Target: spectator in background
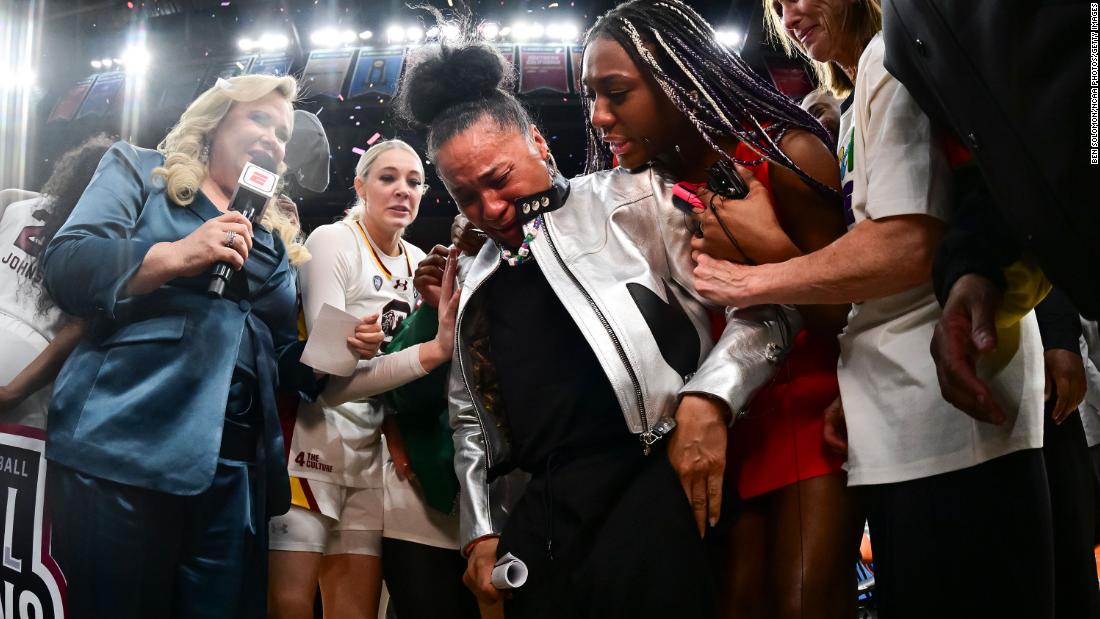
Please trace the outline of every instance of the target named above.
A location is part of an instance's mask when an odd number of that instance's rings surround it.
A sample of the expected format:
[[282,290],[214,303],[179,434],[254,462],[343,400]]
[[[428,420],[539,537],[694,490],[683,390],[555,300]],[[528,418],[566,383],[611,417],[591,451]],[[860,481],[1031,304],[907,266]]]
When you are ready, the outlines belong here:
[[826,129],[833,138],[833,147],[835,148],[840,127],[841,103],[827,88],[818,88],[805,96],[799,105],[818,120]]
[[0,348],[4,351],[0,369],[0,422],[44,428],[51,392],[50,385],[82,334],[82,322],[67,315],[57,308],[43,283],[43,270],[38,258],[73,210],[112,141],[106,135],[97,135],[67,152],[58,160],[40,195],[24,191],[17,202],[0,203],[0,247],[9,247],[0,269]]

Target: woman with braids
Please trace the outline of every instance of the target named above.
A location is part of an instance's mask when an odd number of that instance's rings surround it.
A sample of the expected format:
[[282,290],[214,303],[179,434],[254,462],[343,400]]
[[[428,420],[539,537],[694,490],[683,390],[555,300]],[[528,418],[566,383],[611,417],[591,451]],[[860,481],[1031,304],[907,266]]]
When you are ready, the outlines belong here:
[[82,321],[69,318],[55,306],[43,283],[43,271],[38,262],[39,255],[69,216],[92,176],[100,160],[112,143],[106,135],[96,135],[64,154],[58,161],[40,193],[18,192],[18,199],[8,202],[3,194],[17,194],[12,189],[0,193],[0,246],[10,247],[0,271],[0,349],[5,351],[0,366],[0,422],[44,428],[51,392],[48,388],[83,332]]
[[[589,169],[605,169],[614,154],[622,168],[639,168],[651,163],[670,171],[677,180],[706,183],[709,168],[720,160],[737,164],[750,187],[749,197],[734,207],[703,211],[695,216],[702,229],[698,241],[725,258],[742,262],[776,262],[824,247],[843,233],[837,168],[828,133],[792,101],[756,76],[742,59],[717,42],[710,25],[691,8],[677,0],[636,0],[622,4],[600,18],[586,34],[583,75],[589,119]],[[727,463],[729,486],[742,500],[732,520],[722,601],[726,615],[740,617],[835,617],[853,614],[855,598],[851,569],[856,557],[859,523],[854,519],[841,457],[827,449],[823,440],[824,410],[838,397],[836,336],[847,312],[847,306],[801,307],[810,328],[802,331],[777,375],[730,430]],[[712,194],[701,188],[702,204],[712,202]]]
[[[509,617],[707,617],[714,613],[715,594],[699,536],[719,519],[726,423],[772,375],[799,326],[797,313],[772,306],[732,311],[718,344],[709,337],[707,309],[691,287],[690,232],[672,203],[670,182],[656,171],[611,170],[566,181],[553,167],[547,142],[510,91],[511,72],[499,53],[488,44],[446,44],[421,48],[403,79],[397,102],[404,117],[427,128],[429,155],[460,210],[490,237],[467,265],[456,325],[457,352],[451,378],[450,405],[460,486],[461,539],[468,562],[465,582],[486,603],[501,598],[490,577],[495,561],[508,553],[528,564],[529,579],[504,602]],[[515,469],[531,476],[517,497]]]
[[[274,397],[275,383],[316,394],[313,374],[294,360],[278,361],[296,342],[294,283],[289,264],[309,257],[294,240],[298,231],[277,208],[268,208],[255,224],[228,206],[243,169],[251,160],[266,157],[281,171],[298,86],[293,78],[255,75],[222,80],[195,100],[154,152],[119,141],[110,147],[69,218],[44,250],[45,284],[60,310],[85,320],[86,332],[61,370],[50,405],[46,449],[49,465],[46,493],[52,512],[51,550],[67,580],[67,613],[73,617],[261,617],[265,615],[268,517],[287,510],[289,491]],[[224,296],[209,296],[210,269],[221,261],[235,269]]]
[[929,120],[905,88],[884,69],[880,0],[765,0],[766,19],[785,46],[812,58],[822,80],[839,97],[852,97],[841,119],[839,150],[848,231],[828,246],[778,264],[742,265],[708,256],[714,250],[701,242],[694,282],[707,298],[730,306],[757,303],[854,303],[840,341],[838,373],[842,404],[832,413],[836,438],[847,432],[848,480],[868,518],[875,562],[877,603],[882,618],[939,616],[1048,617],[1051,611],[1051,513],[1042,452],[1043,352],[1034,314],[999,330],[997,352],[979,360],[980,373],[1006,415],[993,424],[973,419],[943,400],[928,347],[942,311],[932,291],[931,261],[945,228],[945,208],[950,196],[948,150],[938,143]]

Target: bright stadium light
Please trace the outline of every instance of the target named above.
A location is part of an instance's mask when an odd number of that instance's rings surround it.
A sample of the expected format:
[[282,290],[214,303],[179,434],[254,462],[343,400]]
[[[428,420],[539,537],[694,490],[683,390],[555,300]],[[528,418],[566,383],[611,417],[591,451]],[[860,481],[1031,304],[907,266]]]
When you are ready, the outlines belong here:
[[579,30],[574,24],[559,24],[550,25],[546,29],[546,34],[547,38],[557,41],[575,41],[579,35]]
[[109,69],[114,65],[114,61],[110,58],[105,58],[100,61],[103,67]]
[[37,77],[35,72],[31,67],[25,66],[16,66],[18,67],[0,68],[0,91],[13,92],[26,91],[35,87]]
[[102,68],[103,68],[102,62],[99,60],[92,60],[91,63],[92,68],[98,70]]
[[148,68],[151,63],[151,57],[148,51],[145,47],[138,45],[131,45],[123,52],[122,57],[118,62],[125,65],[127,71],[133,73],[144,73]]
[[391,43],[399,43],[404,41],[406,33],[404,29],[396,25],[394,25],[387,28],[387,40]]
[[373,32],[369,30],[366,30],[359,32],[358,37],[362,40],[367,41],[365,40],[370,40],[373,36]]
[[441,29],[441,34],[444,39],[450,41],[457,40],[461,34],[459,27],[454,24],[444,24]]
[[358,37],[357,33],[350,29],[346,29],[340,32],[339,39],[342,43],[346,44],[350,44],[356,41]]
[[481,30],[482,36],[487,40],[494,40],[500,33],[500,25],[494,22],[487,22],[482,25]]
[[511,32],[514,39],[518,41],[526,41],[534,37],[534,30],[532,26],[524,23],[517,23],[512,25]]
[[433,26],[427,30],[425,34],[426,39],[431,40],[437,39],[441,35],[441,30],[439,26]]
[[289,39],[286,35],[274,33],[264,33],[260,38],[257,44],[260,48],[267,52],[272,52],[285,50],[289,45]]
[[735,48],[742,43],[742,36],[739,30],[735,29],[722,29],[716,31],[716,38],[719,43],[727,47]]
[[241,51],[248,52],[252,51],[257,45],[257,43],[251,39],[246,37],[238,40],[238,46]]
[[326,28],[317,30],[311,33],[310,40],[312,44],[321,46],[333,44],[338,36],[338,34],[334,29],[330,28]]
[[407,39],[411,42],[415,43],[419,41],[423,38],[424,34],[423,30],[418,27],[414,26],[406,29],[405,34]]

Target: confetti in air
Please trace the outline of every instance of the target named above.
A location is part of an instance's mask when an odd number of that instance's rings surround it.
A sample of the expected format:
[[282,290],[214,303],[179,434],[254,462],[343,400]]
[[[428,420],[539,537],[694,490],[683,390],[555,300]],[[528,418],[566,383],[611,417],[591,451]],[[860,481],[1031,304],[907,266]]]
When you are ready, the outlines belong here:
[[376,132],[368,139],[367,144],[369,145],[373,145],[381,136],[380,132]]

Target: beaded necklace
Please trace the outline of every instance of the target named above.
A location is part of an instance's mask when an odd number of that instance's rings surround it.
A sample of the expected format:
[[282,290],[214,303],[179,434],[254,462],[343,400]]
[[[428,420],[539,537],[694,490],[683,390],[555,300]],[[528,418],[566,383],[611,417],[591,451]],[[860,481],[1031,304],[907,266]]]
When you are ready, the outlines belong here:
[[524,225],[525,236],[521,244],[515,253],[510,250],[502,248],[500,250],[502,260],[510,266],[517,266],[526,262],[533,258],[533,254],[530,251],[530,243],[537,237],[543,223],[542,215],[538,215],[528,224]]

